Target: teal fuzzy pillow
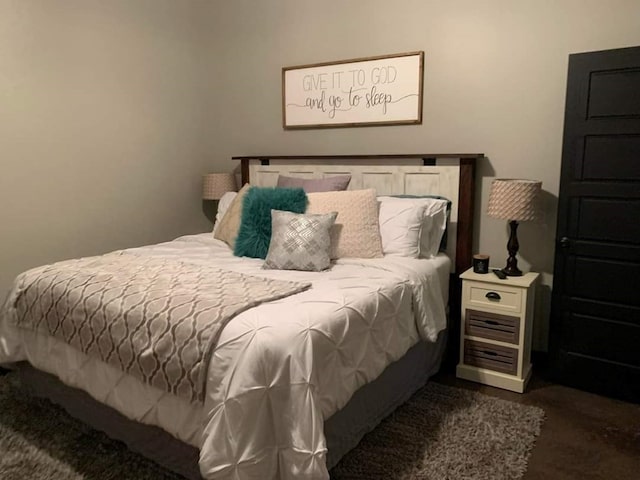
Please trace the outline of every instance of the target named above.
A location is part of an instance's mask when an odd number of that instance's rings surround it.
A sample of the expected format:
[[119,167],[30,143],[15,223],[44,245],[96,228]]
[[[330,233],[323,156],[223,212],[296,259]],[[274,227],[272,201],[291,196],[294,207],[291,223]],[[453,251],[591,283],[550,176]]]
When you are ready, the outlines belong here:
[[234,248],[234,255],[266,259],[271,237],[271,209],[289,211],[295,213],[304,213],[307,205],[307,196],[302,188],[273,188],[251,187],[243,199],[241,222]]

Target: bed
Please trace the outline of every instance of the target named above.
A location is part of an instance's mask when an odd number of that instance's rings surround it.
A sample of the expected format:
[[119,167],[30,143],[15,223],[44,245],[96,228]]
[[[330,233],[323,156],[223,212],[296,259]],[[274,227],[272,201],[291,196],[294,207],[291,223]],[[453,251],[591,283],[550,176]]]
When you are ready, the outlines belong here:
[[327,272],[262,270],[262,260],[235,257],[224,243],[212,238],[210,233],[183,237],[162,244],[127,250],[124,255],[146,265],[188,264],[210,276],[210,264],[238,275],[306,285],[310,287],[239,312],[222,328],[203,373],[206,379],[201,399],[153,386],[97,357],[85,354],[54,337],[16,326],[4,316],[0,326],[0,363],[17,368],[36,394],[50,398],[77,417],[187,478],[328,478],[328,471],[373,427],[426,382],[438,370],[447,343],[446,305],[456,292],[450,289],[450,279],[470,265],[474,161],[482,155],[421,155],[326,157],[239,157],[244,181],[256,186],[274,186],[279,175],[317,178],[348,173],[352,176],[349,190],[375,188],[379,195],[432,193],[452,200],[446,251],[428,260],[386,256],[381,259],[340,258]]

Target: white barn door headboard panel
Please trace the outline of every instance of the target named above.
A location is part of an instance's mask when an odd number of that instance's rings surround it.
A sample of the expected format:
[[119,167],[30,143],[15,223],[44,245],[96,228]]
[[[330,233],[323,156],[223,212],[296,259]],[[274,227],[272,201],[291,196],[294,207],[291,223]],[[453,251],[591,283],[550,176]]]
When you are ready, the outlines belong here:
[[349,187],[350,190],[374,188],[378,195],[440,195],[452,201],[452,208],[448,228],[447,253],[452,260],[453,273],[461,273],[471,265],[471,254],[475,160],[484,156],[481,154],[427,154],[419,155],[306,156],[270,156],[232,157],[237,160],[241,160],[242,184],[248,182],[257,186],[276,186],[279,175],[307,178],[321,178],[349,173],[352,177]]

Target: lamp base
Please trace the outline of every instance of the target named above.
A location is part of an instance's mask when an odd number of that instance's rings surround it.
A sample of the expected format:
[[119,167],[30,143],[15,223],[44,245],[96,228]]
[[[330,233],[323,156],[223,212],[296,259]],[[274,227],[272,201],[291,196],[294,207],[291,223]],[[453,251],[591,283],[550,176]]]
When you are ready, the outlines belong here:
[[509,222],[510,230],[510,236],[509,240],[507,244],[507,249],[509,254],[506,267],[502,270],[506,275],[511,276],[522,276],[523,272],[518,269],[516,256],[519,249],[519,244],[517,238],[517,232],[518,222],[513,220]]
[[502,272],[509,276],[522,276],[523,272],[516,267],[518,266],[511,268],[508,264],[506,267],[502,269]]

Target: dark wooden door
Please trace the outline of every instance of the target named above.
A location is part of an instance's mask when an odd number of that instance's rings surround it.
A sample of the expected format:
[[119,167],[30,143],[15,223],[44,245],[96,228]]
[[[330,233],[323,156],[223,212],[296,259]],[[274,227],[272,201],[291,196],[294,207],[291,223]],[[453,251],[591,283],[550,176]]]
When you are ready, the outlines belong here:
[[640,47],[629,48],[570,55],[566,102],[550,331],[550,352],[552,372],[557,382],[633,401],[640,402]]

